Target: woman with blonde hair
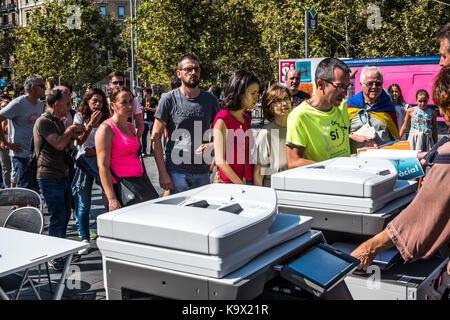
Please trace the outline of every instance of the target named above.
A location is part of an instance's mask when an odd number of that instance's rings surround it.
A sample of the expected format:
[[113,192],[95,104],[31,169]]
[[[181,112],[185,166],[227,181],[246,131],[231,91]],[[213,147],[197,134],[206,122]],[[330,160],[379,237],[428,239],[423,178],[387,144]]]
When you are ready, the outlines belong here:
[[270,122],[261,129],[256,137],[257,155],[257,163],[254,169],[254,185],[270,187],[270,179],[272,174],[288,169],[286,157],[286,146],[287,118],[292,109],[290,97],[288,89],[277,84],[273,84],[264,94],[262,100],[262,106],[264,118]]

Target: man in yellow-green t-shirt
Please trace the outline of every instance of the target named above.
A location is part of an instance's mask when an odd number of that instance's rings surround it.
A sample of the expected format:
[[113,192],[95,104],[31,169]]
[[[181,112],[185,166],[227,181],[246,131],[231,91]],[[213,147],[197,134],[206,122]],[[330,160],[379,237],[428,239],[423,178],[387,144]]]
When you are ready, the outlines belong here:
[[317,67],[315,76],[317,89],[312,98],[303,102],[289,114],[287,126],[286,152],[288,167],[294,168],[338,157],[350,156],[350,145],[349,138],[359,142],[369,141],[371,138],[349,134],[350,121],[348,116],[347,105],[343,102],[350,84],[350,70],[345,63],[335,58],[328,58],[321,61]]

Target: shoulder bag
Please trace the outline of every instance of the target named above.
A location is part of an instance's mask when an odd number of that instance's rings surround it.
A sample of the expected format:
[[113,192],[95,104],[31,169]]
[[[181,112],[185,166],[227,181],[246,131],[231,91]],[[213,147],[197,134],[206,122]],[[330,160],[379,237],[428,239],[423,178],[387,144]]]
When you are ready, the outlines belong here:
[[[146,201],[152,200],[160,197],[151,183],[146,172],[144,162],[141,153],[141,144],[139,147],[138,153],[143,170],[143,175],[139,177],[118,177],[110,167],[111,175],[117,180],[118,191],[116,197],[123,207],[132,205]],[[130,128],[134,135],[136,136],[133,129]]]

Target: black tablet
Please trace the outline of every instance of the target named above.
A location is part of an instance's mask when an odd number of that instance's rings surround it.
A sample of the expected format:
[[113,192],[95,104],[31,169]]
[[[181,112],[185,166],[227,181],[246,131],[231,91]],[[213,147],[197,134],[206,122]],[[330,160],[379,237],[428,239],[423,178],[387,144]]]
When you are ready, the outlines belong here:
[[319,296],[329,290],[342,280],[347,274],[351,272],[359,265],[360,261],[350,255],[325,244],[319,244],[283,268],[282,273],[283,277],[295,283]]

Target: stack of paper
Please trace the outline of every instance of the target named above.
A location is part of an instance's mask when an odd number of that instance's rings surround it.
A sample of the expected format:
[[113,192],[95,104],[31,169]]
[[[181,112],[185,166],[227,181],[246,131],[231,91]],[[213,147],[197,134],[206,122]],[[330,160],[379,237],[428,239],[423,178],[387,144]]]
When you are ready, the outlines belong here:
[[358,157],[363,158],[367,158],[388,159],[393,163],[397,171],[399,180],[409,180],[418,178],[423,176],[424,172],[417,157],[418,151],[416,150],[412,150],[409,141],[395,141],[382,146],[361,148],[357,150]]

